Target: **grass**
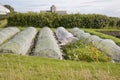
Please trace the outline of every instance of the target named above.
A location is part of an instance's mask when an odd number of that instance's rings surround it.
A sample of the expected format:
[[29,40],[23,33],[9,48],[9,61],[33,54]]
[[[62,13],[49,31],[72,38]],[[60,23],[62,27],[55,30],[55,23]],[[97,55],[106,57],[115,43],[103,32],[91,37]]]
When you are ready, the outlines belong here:
[[6,19],[4,20],[0,20],[0,28],[2,28],[6,26],[7,24],[7,20]]
[[[104,38],[104,39],[110,39],[113,40],[116,44],[120,45],[120,39],[110,35],[108,35],[97,31],[118,31],[117,29],[113,29],[113,30],[112,29],[83,29],[85,32],[91,33],[92,35],[96,35],[102,38]],[[119,31],[120,31],[120,30]]]
[[[23,30],[29,27],[34,27],[32,26],[26,26],[28,27],[24,26],[16,26],[21,30]],[[36,27],[37,30],[40,30],[42,28]]]
[[0,80],[119,80],[120,78],[120,64],[116,63],[105,62],[101,63],[96,62],[87,63],[89,62],[82,62],[72,61],[62,60],[50,59],[37,57],[29,56],[23,56],[11,54],[1,54],[0,57]]

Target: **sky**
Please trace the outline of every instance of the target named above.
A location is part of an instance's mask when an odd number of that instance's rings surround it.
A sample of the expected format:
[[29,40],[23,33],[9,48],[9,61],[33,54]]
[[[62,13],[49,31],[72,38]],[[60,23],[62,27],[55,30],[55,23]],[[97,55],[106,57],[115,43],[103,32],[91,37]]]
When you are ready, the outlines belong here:
[[3,4],[8,4],[12,6],[13,8],[14,6],[15,11],[22,12],[32,11],[36,12],[40,12],[42,10],[49,10],[51,5],[55,5],[57,8],[57,10],[66,10],[68,14],[69,13],[76,13],[87,14],[91,14],[95,13],[96,14],[101,14],[109,16],[120,17],[120,0],[0,0],[0,4],[5,5]]

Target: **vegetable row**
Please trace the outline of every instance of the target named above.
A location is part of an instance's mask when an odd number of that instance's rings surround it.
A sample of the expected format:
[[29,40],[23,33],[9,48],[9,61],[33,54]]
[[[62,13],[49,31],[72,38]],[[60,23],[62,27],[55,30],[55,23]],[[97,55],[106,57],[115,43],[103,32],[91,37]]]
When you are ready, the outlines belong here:
[[109,39],[103,39],[95,35],[90,35],[92,34],[87,33],[82,30],[78,28],[74,28],[70,30],[71,33],[84,43],[87,44],[91,44],[98,49],[102,51],[108,56],[109,56],[114,60],[112,61],[119,62],[120,62],[120,47],[116,44],[115,43],[115,42]]
[[[61,50],[60,47],[60,46],[64,46],[70,43],[74,42],[81,41],[85,44],[91,44],[98,49],[105,53],[106,55],[111,57],[114,61],[119,62],[120,62],[120,47],[114,43],[115,42],[109,39],[103,39],[95,35],[90,35],[92,34],[87,33],[82,30],[78,28],[74,28],[69,31],[71,32],[67,31],[64,27],[59,27],[55,30],[54,34],[53,32],[50,28],[46,27],[43,28],[39,31],[35,30],[37,29],[33,27],[28,27],[28,28],[20,32],[20,30],[18,28],[14,27],[9,27],[0,31],[0,53],[12,53],[25,55],[28,54],[31,49],[32,49],[32,53],[34,56],[38,56],[50,58],[60,59],[64,58],[61,56],[63,55]],[[38,35],[35,34],[39,33],[38,34]],[[31,44],[35,43],[34,44],[34,45]],[[55,36],[56,34],[56,38]]]

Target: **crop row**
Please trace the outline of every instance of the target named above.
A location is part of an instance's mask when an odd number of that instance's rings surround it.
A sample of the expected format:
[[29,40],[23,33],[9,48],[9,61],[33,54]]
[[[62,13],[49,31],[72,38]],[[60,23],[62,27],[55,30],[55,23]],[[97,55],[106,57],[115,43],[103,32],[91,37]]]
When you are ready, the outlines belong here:
[[60,42],[60,45],[65,45],[69,43],[74,42],[78,40],[77,38],[73,36],[73,34],[69,32],[63,27],[58,27],[55,31],[55,33],[59,42]]
[[8,27],[10,28],[6,28],[0,31],[0,45],[8,39],[12,37],[21,30],[18,30],[20,29],[13,27],[15,28],[12,27]]
[[73,36],[75,36],[81,41],[86,44],[88,44],[92,45],[98,49],[104,52],[106,55],[111,57],[114,61],[119,62],[120,62],[120,47],[118,45],[117,46],[115,42],[109,39],[103,39],[95,35],[92,35],[83,31],[84,30],[80,30],[79,28],[74,28],[69,31],[73,34],[75,35]]
[[35,49],[33,53],[35,54],[33,55],[45,57],[52,58],[62,59],[62,54],[60,50],[59,45],[58,45],[53,33],[50,29],[51,28],[45,27],[42,29],[41,30],[38,35],[37,42],[35,46]]
[[35,36],[35,35],[37,32],[37,30],[35,28],[31,27],[30,27],[25,30],[21,32],[16,35],[14,36],[16,37],[14,37],[10,40],[4,44],[0,47],[0,52],[5,53],[14,53],[21,54],[25,55],[28,51],[30,47],[32,41]]
[[[61,46],[64,47],[70,44],[74,46],[74,43],[78,44],[77,50],[81,50],[79,48],[80,45],[81,47],[81,42],[79,45],[79,41],[82,42],[83,45],[87,44],[88,45],[92,45],[96,48],[105,53],[105,55],[106,55],[112,58],[114,61],[119,62],[120,62],[120,47],[113,42],[112,40],[108,39],[103,39],[95,35],[92,35],[83,31],[78,28],[74,28],[70,30],[70,32],[65,29],[66,28],[61,27],[57,28],[54,32],[56,33],[54,35],[53,31],[50,28],[46,27],[43,28],[39,31],[35,30],[37,29],[33,27],[28,27],[28,28],[20,32],[18,31],[21,31],[17,28],[13,27],[8,27],[10,28],[6,28],[0,31],[0,37],[1,44],[0,49],[0,53],[12,53],[26,55],[29,53],[32,53],[32,55],[37,56],[52,58],[58,59],[62,59],[62,56],[66,54],[63,49],[63,52],[62,53]],[[1,35],[5,34],[4,35],[4,36]],[[55,36],[56,34],[56,38]],[[72,51],[72,48],[71,49]],[[73,53],[74,55],[74,52]]]

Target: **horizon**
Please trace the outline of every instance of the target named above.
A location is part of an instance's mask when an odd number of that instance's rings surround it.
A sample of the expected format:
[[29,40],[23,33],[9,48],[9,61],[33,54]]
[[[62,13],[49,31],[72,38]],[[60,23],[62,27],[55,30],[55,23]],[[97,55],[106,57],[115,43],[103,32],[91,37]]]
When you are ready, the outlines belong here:
[[42,10],[50,10],[50,8],[53,4],[54,5],[58,8],[56,9],[59,10],[67,11],[67,13],[73,13],[88,14],[99,14],[115,17],[120,17],[120,5],[119,7],[120,1],[118,0],[83,0],[85,1],[77,0],[76,1],[70,0],[69,1],[63,0],[56,0],[58,1],[52,0],[43,0],[45,1],[39,0],[33,0],[35,1],[29,0],[16,0],[18,1],[12,0],[1,0],[0,3],[3,5],[7,4],[12,6],[15,10],[15,11],[20,12],[29,12],[27,11],[40,12]]

